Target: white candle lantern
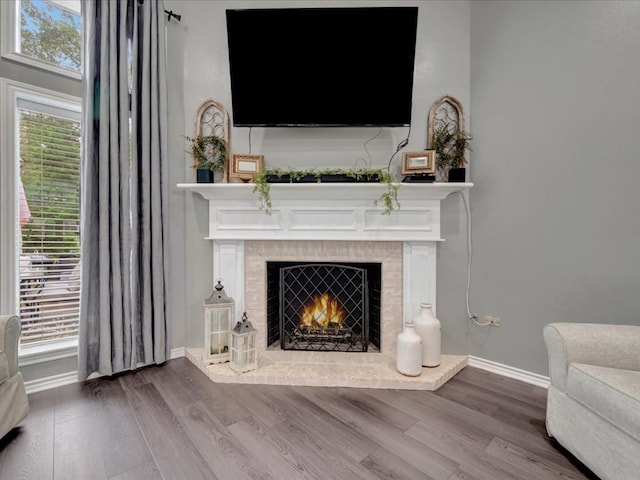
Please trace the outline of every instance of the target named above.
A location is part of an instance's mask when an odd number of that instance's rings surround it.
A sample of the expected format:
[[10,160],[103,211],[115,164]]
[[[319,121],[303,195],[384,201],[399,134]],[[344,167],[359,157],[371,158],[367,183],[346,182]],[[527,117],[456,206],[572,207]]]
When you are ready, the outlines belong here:
[[230,338],[230,332],[235,314],[235,305],[234,300],[226,295],[224,288],[219,279],[211,296],[204,301],[205,321],[205,335],[204,358],[205,362],[210,363],[221,363],[229,360],[230,356],[229,348]]
[[257,368],[256,337],[256,330],[248,320],[246,312],[242,315],[242,321],[237,322],[231,333],[231,368],[237,373],[243,373]]

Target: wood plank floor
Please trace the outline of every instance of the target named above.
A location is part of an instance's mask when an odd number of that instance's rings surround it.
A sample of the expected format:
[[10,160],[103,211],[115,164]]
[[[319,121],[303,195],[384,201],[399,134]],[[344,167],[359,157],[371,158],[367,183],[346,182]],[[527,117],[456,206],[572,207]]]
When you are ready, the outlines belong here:
[[468,366],[435,392],[344,388],[214,384],[184,357],[157,367],[150,367],[112,378],[102,378],[29,395],[31,412],[25,421],[0,441],[0,480],[92,480],[96,479],[125,480],[271,479],[384,480],[396,479],[447,480],[499,480],[594,479],[598,478],[546,436],[544,425],[546,390]]

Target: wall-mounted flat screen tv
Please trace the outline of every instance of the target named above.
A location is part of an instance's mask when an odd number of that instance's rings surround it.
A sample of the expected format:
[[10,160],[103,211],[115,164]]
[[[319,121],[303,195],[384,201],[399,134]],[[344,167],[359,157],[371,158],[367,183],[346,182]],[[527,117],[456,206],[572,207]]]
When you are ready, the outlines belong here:
[[272,9],[234,9],[226,11],[232,103],[233,124],[237,127],[378,126],[390,127],[407,126],[411,123],[412,94],[418,11],[418,7],[364,7],[360,8],[294,8]]

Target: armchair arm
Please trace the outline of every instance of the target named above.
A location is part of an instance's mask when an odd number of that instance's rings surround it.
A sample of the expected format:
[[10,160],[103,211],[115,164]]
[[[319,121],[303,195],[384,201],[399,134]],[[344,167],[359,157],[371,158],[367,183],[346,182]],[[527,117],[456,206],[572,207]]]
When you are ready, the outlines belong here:
[[640,326],[629,325],[571,323],[550,323],[543,328],[543,335],[549,358],[549,372],[552,385],[561,389],[565,388],[568,369],[571,363],[581,363],[632,370],[640,370]]
[[6,357],[6,363],[8,366],[8,375],[10,377],[16,374],[18,370],[18,341],[21,330],[21,325],[19,317],[12,315],[0,315],[0,355]]

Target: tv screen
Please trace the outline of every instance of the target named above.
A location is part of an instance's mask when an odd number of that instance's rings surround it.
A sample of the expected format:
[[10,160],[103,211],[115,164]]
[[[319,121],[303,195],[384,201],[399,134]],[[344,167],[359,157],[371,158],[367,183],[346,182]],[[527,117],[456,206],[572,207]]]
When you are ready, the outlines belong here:
[[409,126],[411,119],[414,63],[418,7],[365,7],[361,8],[303,8],[226,10],[232,102],[233,123],[235,127],[331,126]]

